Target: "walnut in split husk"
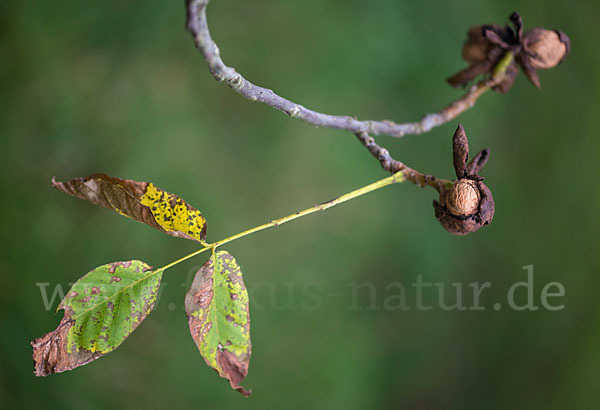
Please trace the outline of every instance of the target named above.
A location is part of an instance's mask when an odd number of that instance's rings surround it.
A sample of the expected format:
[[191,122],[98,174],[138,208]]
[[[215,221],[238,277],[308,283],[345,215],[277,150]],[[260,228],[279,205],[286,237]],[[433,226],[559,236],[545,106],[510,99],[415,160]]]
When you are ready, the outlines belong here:
[[536,70],[553,68],[564,60],[570,51],[570,38],[560,30],[547,30],[541,27],[537,27],[523,33],[521,16],[515,12],[509,17],[513,26],[486,25],[472,26],[467,33],[468,38],[463,47],[462,54],[464,60],[470,65],[446,80],[454,87],[466,85],[476,77],[483,74],[491,73],[508,51],[515,57],[506,68],[502,80],[492,88],[504,94],[511,88],[520,67],[528,78],[536,87],[540,87],[539,77]]
[[441,191],[439,201],[433,201],[436,217],[444,228],[449,232],[456,235],[465,235],[475,231],[492,222],[494,214],[494,203],[492,195],[488,187],[483,183],[483,179],[478,174],[488,160],[489,152],[486,148],[480,152],[468,163],[468,155],[469,151],[467,138],[463,126],[459,125],[453,137],[453,161],[457,179],[452,186]]

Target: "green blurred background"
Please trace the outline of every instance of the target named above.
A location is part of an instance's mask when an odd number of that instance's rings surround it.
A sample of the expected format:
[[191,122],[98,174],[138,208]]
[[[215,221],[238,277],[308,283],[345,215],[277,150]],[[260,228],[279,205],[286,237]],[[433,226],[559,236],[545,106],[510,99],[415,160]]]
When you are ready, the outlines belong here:
[[[494,224],[468,237],[451,237],[433,218],[434,191],[405,184],[389,187],[322,213],[241,240],[227,246],[242,266],[251,296],[253,356],[245,385],[255,392],[246,400],[205,365],[189,335],[183,307],[184,286],[205,258],[196,258],[166,273],[157,309],[116,352],[72,372],[35,379],[29,341],[55,328],[62,316],[45,309],[39,283],[51,294],[100,264],[137,258],[159,267],[198,248],[193,243],[169,237],[49,188],[52,175],[64,180],[97,172],[155,183],[200,208],[209,221],[209,240],[215,240],[339,195],[386,176],[377,163],[349,133],[311,127],[267,107],[247,101],[212,78],[184,28],[184,1],[60,1],[0,2],[0,154],[2,174],[0,396],[2,408],[131,409],[166,408],[415,409],[592,409],[600,405],[599,208],[598,180],[600,69],[597,39],[600,2],[475,1],[243,0],[212,1],[208,19],[225,61],[252,80],[313,109],[371,119],[414,121],[462,94],[446,85],[443,79],[464,66],[459,52],[469,25],[505,21],[514,9],[523,15],[526,27],[562,28],[573,39],[572,55],[562,66],[540,74],[543,89],[537,91],[521,74],[509,95],[486,94],[474,109],[461,116],[474,151],[489,146],[492,156],[483,173],[497,201]],[[425,135],[378,139],[395,157],[424,172],[452,178],[450,139],[458,121],[453,121]],[[452,302],[451,283],[462,283],[466,306],[471,303],[469,282],[492,282],[480,300],[486,311],[442,311],[435,290],[425,291],[425,303],[435,305],[431,311],[416,311],[413,283],[421,275],[424,282],[443,282]],[[534,265],[534,294],[537,305],[544,284],[559,281],[565,289],[564,310],[513,311],[506,306],[507,289],[527,277],[524,265]],[[397,293],[394,281],[405,285],[408,311],[385,309],[384,300]],[[373,301],[365,287],[353,301],[352,285],[365,282],[375,290]],[[517,299],[526,303],[523,289]]]

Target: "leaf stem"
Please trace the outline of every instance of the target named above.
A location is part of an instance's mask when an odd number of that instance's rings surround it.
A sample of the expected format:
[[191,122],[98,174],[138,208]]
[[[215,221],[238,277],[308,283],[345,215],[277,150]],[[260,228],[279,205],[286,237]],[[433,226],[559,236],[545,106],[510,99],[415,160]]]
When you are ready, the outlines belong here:
[[158,271],[164,271],[182,262],[200,254],[204,252],[209,249],[213,248],[213,246],[208,246],[187,255],[162,267],[157,270]]
[[493,70],[492,74],[492,78],[495,83],[500,83],[503,79],[509,66],[512,62],[514,58],[512,51],[507,51],[502,58],[496,65]]
[[211,244],[207,244],[204,248],[200,249],[166,265],[158,270],[163,271],[210,249],[214,250],[218,247],[225,244],[260,231],[273,227],[279,226],[285,223],[319,211],[323,211],[340,204],[368,193],[392,184],[402,182],[406,180],[402,170],[388,177],[323,203],[278,219],[269,222],[228,237]]
[[243,237],[268,228],[275,227],[296,219],[313,213],[319,211],[323,211],[337,205],[368,193],[394,183],[403,182],[405,179],[402,172],[398,172],[393,175],[376,182],[353,191],[329,201],[278,219],[269,222],[221,240],[213,244],[216,248],[217,247]]

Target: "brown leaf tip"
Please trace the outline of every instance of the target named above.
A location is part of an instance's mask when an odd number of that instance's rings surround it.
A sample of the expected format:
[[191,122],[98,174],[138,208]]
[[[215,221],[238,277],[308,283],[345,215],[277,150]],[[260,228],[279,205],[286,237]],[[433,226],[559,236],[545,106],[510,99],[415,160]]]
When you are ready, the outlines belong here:
[[243,394],[245,397],[249,397],[251,390],[247,390],[239,385],[246,376],[248,372],[248,360],[241,360],[234,354],[225,349],[222,348],[217,351],[216,358],[217,363],[223,374],[230,382],[231,387]]
[[74,322],[70,317],[70,312],[67,310],[64,317],[59,325],[57,329],[31,342],[33,350],[34,372],[35,376],[42,377],[70,370],[95,360],[103,355],[101,352],[90,352],[84,349],[75,353],[67,353],[67,335]]

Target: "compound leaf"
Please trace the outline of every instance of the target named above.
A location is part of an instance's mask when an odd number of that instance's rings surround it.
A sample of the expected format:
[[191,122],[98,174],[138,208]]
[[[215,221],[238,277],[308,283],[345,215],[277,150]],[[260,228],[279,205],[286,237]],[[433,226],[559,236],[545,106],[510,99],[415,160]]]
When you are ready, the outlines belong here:
[[75,283],[56,309],[64,309],[64,317],[56,330],[36,339],[32,342],[36,376],[44,376],[73,369],[88,363],[116,349],[137,327],[147,316],[154,307],[163,271],[155,270],[144,262],[135,261],[117,262],[101,266],[84,275]]
[[233,256],[225,251],[217,251],[211,257],[197,272],[191,287],[186,295],[185,306],[191,334],[201,354],[208,365],[216,370],[220,376],[228,379],[233,388],[247,396],[251,393],[239,385],[247,374],[251,351],[248,294],[243,281],[241,270]]
[[112,177],[105,174],[94,174],[84,178],[78,178],[65,182],[57,182],[53,177],[52,185],[63,192],[81,199],[97,204],[155,228],[172,236],[194,240],[202,243],[206,238],[206,220],[199,211],[174,194],[165,191],[148,182],[140,182]]

